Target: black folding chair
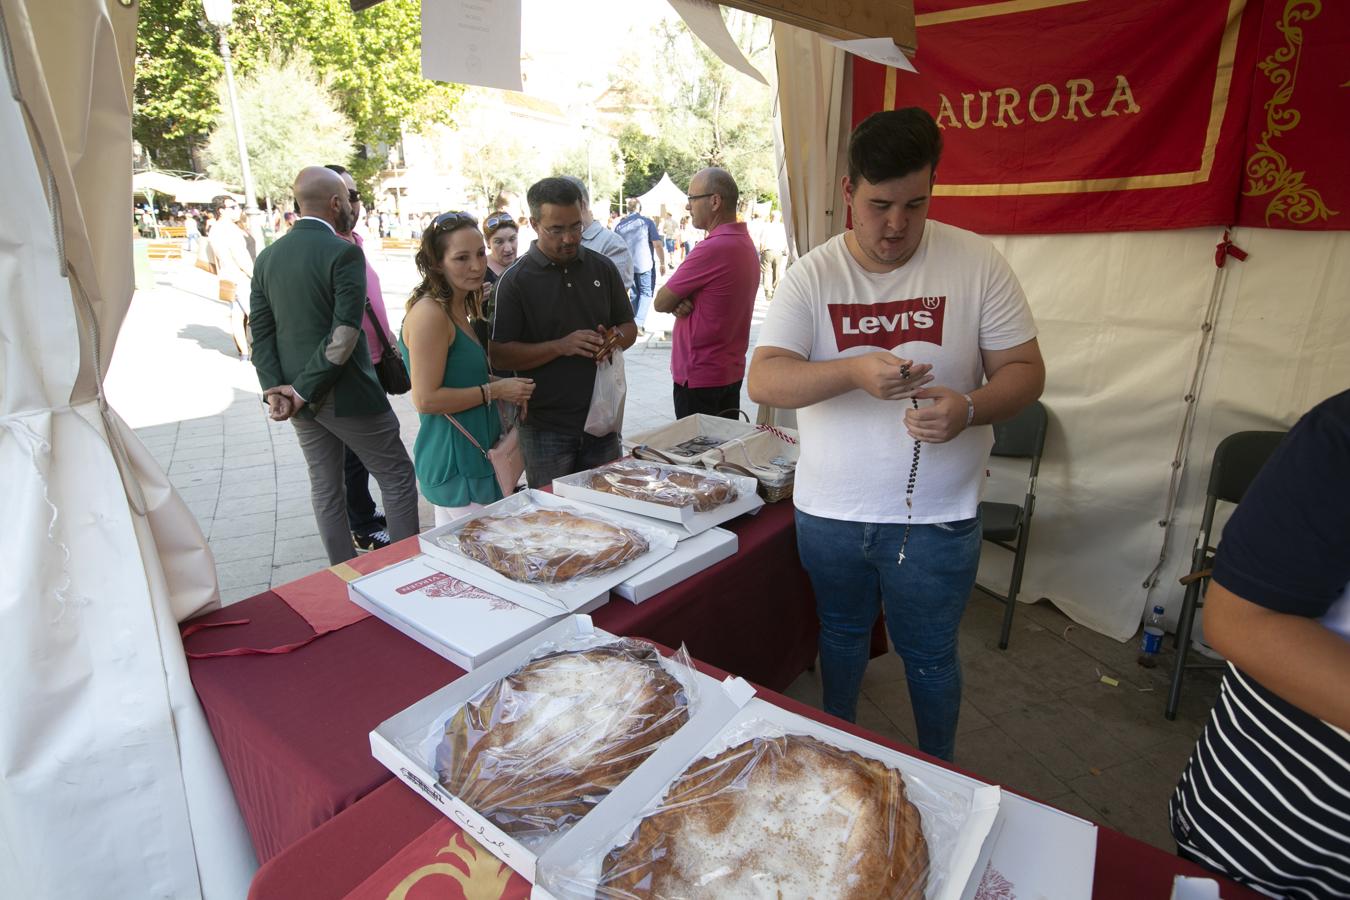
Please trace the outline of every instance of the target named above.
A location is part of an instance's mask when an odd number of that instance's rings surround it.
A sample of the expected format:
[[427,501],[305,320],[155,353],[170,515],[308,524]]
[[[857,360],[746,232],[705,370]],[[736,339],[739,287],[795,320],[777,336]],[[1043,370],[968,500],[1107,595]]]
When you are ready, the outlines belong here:
[[1165,715],[1168,720],[1176,719],[1185,668],[1219,668],[1223,663],[1187,663],[1196,610],[1202,606],[1204,593],[1211,576],[1215,549],[1210,543],[1216,505],[1220,501],[1232,504],[1239,503],[1251,482],[1285,435],[1285,431],[1246,431],[1230,434],[1219,443],[1214,452],[1199,533],[1194,546],[1190,572],[1179,580],[1186,587],[1175,638],[1176,653]]
[[1000,650],[1007,648],[1027,553],[1031,519],[1034,511],[1036,482],[1047,430],[1047,414],[1044,406],[1037,400],[1011,420],[994,425],[995,437],[992,456],[1029,459],[1030,463],[1027,491],[1022,505],[988,502],[980,503],[983,539],[1006,549],[1014,554],[1010,584],[1006,596],[977,582],[976,589],[1003,602],[1005,609],[999,643]]

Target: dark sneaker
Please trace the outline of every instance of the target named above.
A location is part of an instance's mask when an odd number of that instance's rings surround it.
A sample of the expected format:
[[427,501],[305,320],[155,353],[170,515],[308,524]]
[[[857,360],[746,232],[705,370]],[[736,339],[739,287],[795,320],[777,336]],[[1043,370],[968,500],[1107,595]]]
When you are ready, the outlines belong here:
[[365,534],[360,534],[353,532],[352,536],[357,550],[363,552],[374,550],[389,546],[391,542],[390,536],[386,530],[380,530]]

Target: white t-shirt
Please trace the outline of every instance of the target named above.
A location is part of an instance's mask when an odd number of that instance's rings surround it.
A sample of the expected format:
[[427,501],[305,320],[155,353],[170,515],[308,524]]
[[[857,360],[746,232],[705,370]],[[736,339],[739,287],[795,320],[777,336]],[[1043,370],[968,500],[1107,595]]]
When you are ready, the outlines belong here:
[[[1037,331],[1023,291],[1010,266],[987,239],[968,231],[930,220],[914,256],[898,270],[883,274],[869,273],[853,259],[841,234],[806,255],[784,273],[760,335],[759,345],[787,349],[812,361],[826,361],[886,350],[904,358],[933,365],[934,383],[966,394],[983,384],[982,350],[1006,350],[1036,338]],[[794,491],[795,506],[808,514],[847,521],[920,524],[968,519],[976,514],[993,436],[992,426],[969,427],[948,443],[922,445],[911,521],[907,516],[905,493],[914,445],[901,420],[911,401],[883,401],[859,389],[798,410],[801,450]]]

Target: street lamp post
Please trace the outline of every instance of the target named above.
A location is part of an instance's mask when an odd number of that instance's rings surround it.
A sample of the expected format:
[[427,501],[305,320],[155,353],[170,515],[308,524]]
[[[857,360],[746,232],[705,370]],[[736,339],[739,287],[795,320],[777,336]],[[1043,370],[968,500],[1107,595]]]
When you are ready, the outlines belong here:
[[244,212],[247,218],[249,232],[254,236],[255,241],[262,241],[261,221],[261,213],[256,204],[256,194],[247,151],[245,135],[232,69],[232,58],[227,35],[228,29],[232,22],[233,0],[201,0],[207,21],[218,30],[220,52],[224,65],[227,93],[232,115],[245,198]]

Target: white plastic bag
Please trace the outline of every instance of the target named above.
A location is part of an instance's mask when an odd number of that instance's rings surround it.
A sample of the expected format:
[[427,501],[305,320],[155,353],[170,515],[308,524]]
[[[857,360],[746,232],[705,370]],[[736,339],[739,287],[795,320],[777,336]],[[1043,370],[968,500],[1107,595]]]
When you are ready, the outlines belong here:
[[584,429],[587,434],[597,437],[602,437],[619,431],[622,426],[626,393],[626,382],[622,350],[616,347],[612,352],[609,362],[598,363],[590,407]]

